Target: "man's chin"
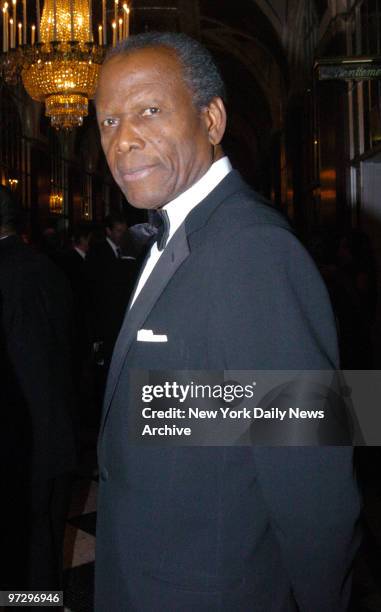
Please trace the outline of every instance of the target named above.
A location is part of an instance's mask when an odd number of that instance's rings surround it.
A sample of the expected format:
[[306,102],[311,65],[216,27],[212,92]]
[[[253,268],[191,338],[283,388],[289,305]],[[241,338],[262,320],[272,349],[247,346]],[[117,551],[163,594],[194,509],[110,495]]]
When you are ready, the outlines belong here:
[[135,200],[130,198],[126,195],[127,202],[132,206],[135,208],[139,209],[148,210],[157,209],[161,207],[160,203],[158,203],[155,201],[151,201],[149,200],[147,201],[143,199],[141,200]]
[[163,204],[155,192],[149,193],[135,193],[134,190],[126,189],[122,190],[125,197],[128,203],[135,208],[140,209],[155,209],[160,208]]

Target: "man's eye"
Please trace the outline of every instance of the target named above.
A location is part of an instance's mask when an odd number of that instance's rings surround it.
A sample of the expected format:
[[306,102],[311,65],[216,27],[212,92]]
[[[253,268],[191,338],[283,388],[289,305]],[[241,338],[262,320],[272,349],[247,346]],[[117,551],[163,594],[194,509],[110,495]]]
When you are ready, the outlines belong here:
[[157,107],[149,107],[145,109],[144,109],[142,113],[142,116],[152,116],[158,114],[160,111],[161,110]]
[[112,118],[105,118],[105,119],[101,121],[101,126],[104,127],[114,127],[116,124],[117,126],[117,120]]

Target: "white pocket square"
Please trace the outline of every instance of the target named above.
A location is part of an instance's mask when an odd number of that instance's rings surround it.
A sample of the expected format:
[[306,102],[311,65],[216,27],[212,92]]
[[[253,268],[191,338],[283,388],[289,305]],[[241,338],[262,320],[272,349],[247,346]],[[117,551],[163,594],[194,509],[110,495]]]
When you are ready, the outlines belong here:
[[137,341],[146,342],[167,342],[168,340],[167,335],[163,334],[162,335],[158,334],[154,334],[152,330],[144,329],[140,329],[137,333]]

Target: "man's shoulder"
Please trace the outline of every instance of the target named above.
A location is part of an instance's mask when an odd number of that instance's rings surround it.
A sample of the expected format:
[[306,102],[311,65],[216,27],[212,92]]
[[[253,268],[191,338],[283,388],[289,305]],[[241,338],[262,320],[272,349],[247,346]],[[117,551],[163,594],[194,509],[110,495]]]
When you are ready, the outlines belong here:
[[289,236],[294,234],[289,222],[284,213],[277,208],[268,200],[242,181],[236,190],[222,199],[209,218],[208,223],[210,231],[221,239],[233,239],[243,235],[250,235],[271,234],[275,233],[279,236]]
[[59,267],[54,263],[44,254],[37,251],[31,246],[22,242],[20,239],[15,239],[6,248],[2,249],[0,260],[0,286],[5,292],[8,288],[13,292],[12,286],[15,288],[16,292],[25,295],[35,295],[43,286],[49,294],[57,291],[66,293],[66,282],[63,273]]
[[292,233],[290,225],[285,215],[264,197],[252,189],[241,177],[237,171],[231,171],[202,202],[191,211],[186,221],[186,227],[188,235],[203,227],[209,235],[207,239],[213,239],[213,236],[219,240],[224,240],[230,237],[237,237],[249,227],[252,232],[262,227],[275,228],[280,228],[288,233]]
[[247,223],[261,225],[271,225],[292,231],[289,222],[283,212],[278,209],[269,201],[249,187],[247,190],[238,192],[223,202],[221,209],[221,213],[233,216],[240,223]]
[[299,270],[313,267],[310,256],[296,235],[286,216],[269,201],[246,184],[239,176],[238,182],[233,175],[233,181],[236,185],[237,189],[230,189],[225,197],[220,197],[220,201],[209,216],[204,227],[205,231],[195,236],[194,243],[201,245],[213,252],[218,253],[219,259],[224,256],[226,260],[240,260],[242,265],[244,261],[252,261],[255,257],[258,265],[279,264],[296,266]]
[[26,244],[19,238],[16,236],[12,236],[1,241],[0,248],[0,273],[4,275],[8,274],[22,274],[27,276],[32,268],[39,264],[40,258],[41,257],[33,248]]
[[235,186],[222,201],[216,212],[222,215],[229,215],[235,218],[238,222],[242,222],[254,224],[260,224],[273,225],[287,229],[291,229],[285,214],[275,206],[272,202],[248,185],[236,171],[226,178]]

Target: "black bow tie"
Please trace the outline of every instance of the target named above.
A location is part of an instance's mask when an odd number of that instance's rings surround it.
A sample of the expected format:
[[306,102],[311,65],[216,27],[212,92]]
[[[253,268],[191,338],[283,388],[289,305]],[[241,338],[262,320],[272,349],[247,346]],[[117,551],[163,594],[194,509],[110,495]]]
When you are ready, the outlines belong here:
[[161,251],[165,248],[168,239],[170,228],[170,223],[168,213],[164,210],[153,210],[149,212],[149,220],[152,225],[156,228],[156,241],[158,250]]

